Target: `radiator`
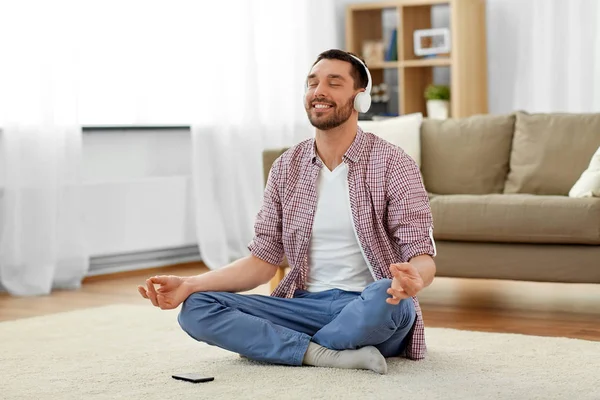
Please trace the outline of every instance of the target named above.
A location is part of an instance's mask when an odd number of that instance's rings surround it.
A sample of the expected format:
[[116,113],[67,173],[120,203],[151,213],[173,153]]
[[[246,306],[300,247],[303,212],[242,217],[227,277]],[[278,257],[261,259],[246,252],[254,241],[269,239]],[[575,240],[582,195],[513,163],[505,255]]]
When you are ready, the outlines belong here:
[[190,246],[125,253],[106,255],[92,257],[90,260],[90,267],[87,276],[92,276],[120,272],[159,267],[181,263],[201,261],[199,250],[197,245],[190,245]]

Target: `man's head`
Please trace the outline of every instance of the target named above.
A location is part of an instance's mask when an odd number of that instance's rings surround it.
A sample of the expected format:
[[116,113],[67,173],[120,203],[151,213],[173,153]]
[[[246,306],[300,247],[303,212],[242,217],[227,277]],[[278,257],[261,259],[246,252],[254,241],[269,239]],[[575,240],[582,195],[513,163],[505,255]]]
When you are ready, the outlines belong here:
[[349,53],[339,50],[329,50],[320,54],[311,69],[307,78],[307,86],[305,94],[305,108],[311,124],[319,130],[328,130],[340,126],[348,120],[354,112],[354,99],[357,94],[365,90],[368,83],[368,77],[364,66]]

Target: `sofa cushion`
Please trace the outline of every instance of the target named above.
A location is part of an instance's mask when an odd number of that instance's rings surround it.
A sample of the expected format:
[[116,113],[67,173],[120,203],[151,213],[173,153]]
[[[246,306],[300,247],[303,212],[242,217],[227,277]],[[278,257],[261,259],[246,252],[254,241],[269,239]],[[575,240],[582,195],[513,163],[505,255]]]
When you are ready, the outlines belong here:
[[515,119],[514,115],[478,115],[465,118],[442,120],[424,120],[421,129],[421,168],[425,185],[428,191],[439,194],[477,194],[502,193],[508,171],[510,151]]
[[510,160],[510,169],[504,191],[506,193],[523,193],[547,195],[568,195],[570,190],[587,167],[593,154],[600,145],[600,114],[530,114],[523,112],[517,112],[516,117],[515,130]]
[[397,117],[374,121],[359,121],[358,124],[365,132],[369,132],[399,147],[412,158],[420,168],[421,162],[420,130],[423,118],[422,113],[414,113]]
[[600,244],[600,198],[571,198],[563,196],[542,196],[522,194],[491,194],[478,196],[470,195],[456,195],[434,196],[431,201],[434,224],[434,237],[439,240],[505,242],[579,244]]
[[571,189],[569,193],[569,197],[600,197],[600,146],[593,156],[589,164],[588,168],[584,171],[579,179]]

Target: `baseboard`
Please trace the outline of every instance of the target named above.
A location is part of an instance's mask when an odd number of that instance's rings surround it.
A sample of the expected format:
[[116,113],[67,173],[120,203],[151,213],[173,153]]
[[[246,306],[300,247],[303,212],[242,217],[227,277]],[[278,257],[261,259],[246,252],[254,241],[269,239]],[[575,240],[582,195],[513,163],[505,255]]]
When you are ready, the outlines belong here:
[[90,267],[87,276],[93,276],[152,268],[182,263],[190,262],[201,261],[199,250],[197,245],[192,245],[175,248],[163,249],[98,256],[90,258]]

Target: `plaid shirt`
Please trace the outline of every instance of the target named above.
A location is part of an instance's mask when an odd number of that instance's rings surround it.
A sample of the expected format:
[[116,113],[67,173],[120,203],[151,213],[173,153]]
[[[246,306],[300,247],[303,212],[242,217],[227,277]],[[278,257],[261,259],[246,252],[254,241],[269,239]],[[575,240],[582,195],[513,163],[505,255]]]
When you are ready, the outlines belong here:
[[[391,263],[407,262],[413,257],[424,254],[435,256],[435,247],[432,236],[433,225],[429,201],[418,167],[412,158],[397,147],[370,133],[364,133],[359,126],[355,139],[343,157],[343,162],[348,163],[348,185],[353,221],[361,247],[371,266],[376,279],[392,278],[389,268]],[[281,265],[285,254],[291,270],[271,295],[292,298],[296,289],[305,289],[309,267],[309,249],[313,220],[317,204],[317,179],[319,171],[324,165],[316,153],[314,139],[308,139],[289,149],[274,162],[266,185],[262,207],[257,216],[255,227],[255,236],[248,246],[253,255],[274,265]],[[422,313],[417,298],[413,297],[416,313],[416,322],[406,350],[406,357],[416,360],[424,358],[426,351]]]

